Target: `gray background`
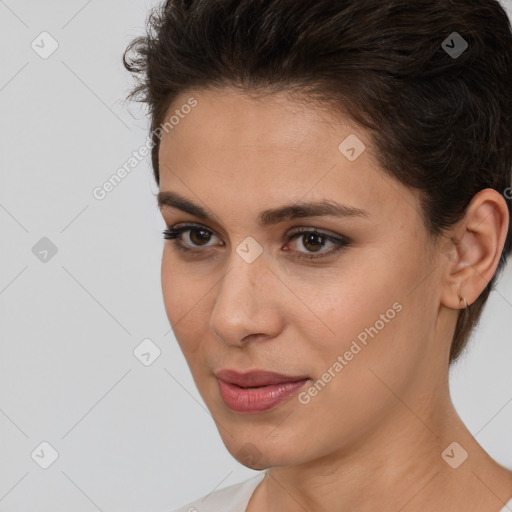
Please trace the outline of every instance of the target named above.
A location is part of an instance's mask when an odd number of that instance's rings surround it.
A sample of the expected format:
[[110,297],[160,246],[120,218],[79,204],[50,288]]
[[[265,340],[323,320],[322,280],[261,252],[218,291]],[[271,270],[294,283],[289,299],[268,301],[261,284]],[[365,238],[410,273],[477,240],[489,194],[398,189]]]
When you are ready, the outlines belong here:
[[[184,359],[171,332],[162,301],[160,278],[163,222],[156,207],[149,155],[103,200],[94,199],[92,190],[101,185],[147,141],[147,122],[140,106],[121,103],[133,81],[120,62],[123,50],[132,38],[142,32],[147,11],[155,2],[108,0],[28,1],[0,0],[1,65],[0,70],[0,231],[2,235],[0,270],[0,510],[4,512],[168,511],[197,497],[257,474],[236,462],[224,448],[214,423],[197,392]],[[512,313],[512,271],[510,263],[490,300],[469,352],[451,373],[452,396],[457,409],[476,439],[496,460],[512,469],[512,350],[510,320]],[[45,60],[30,45],[45,30],[58,42],[58,49]],[[151,364],[145,365],[133,352],[145,339],[150,349]],[[47,237],[58,251],[43,253],[48,247]],[[59,455],[52,464],[52,449]],[[155,346],[162,352],[155,360]]]

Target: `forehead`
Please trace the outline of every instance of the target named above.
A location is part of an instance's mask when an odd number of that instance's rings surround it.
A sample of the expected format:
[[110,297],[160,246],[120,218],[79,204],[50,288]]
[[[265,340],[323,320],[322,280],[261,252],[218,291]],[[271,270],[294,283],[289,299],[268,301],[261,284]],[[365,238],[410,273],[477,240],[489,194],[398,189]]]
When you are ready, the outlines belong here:
[[[218,198],[221,205],[242,199],[245,205],[259,211],[266,205],[270,207],[285,201],[331,199],[370,211],[373,218],[407,214],[410,218],[412,209],[417,208],[417,198],[412,190],[386,176],[380,167],[367,133],[347,117],[332,113],[318,105],[307,104],[287,93],[280,93],[254,98],[229,89],[215,89],[194,91],[182,94],[175,99],[166,116],[177,114],[180,122],[162,136],[159,152],[161,190],[172,190],[191,198]],[[195,108],[179,110],[192,98],[197,102]],[[347,145],[356,149],[356,159],[347,158],[355,153],[346,153]]]
[[[197,103],[193,110],[182,116],[179,124],[168,133],[164,133],[161,146],[174,143],[181,145],[191,143],[207,148],[222,150],[239,151],[254,149],[261,151],[286,152],[292,153],[307,149],[321,151],[324,144],[319,145],[319,139],[325,139],[326,131],[331,131],[334,141],[345,131],[352,132],[356,129],[349,119],[330,114],[328,107],[308,102],[300,96],[286,91],[270,94],[249,96],[236,89],[218,89],[198,90],[180,94],[168,110],[166,120],[193,98]],[[191,131],[195,131],[193,140],[189,136]]]

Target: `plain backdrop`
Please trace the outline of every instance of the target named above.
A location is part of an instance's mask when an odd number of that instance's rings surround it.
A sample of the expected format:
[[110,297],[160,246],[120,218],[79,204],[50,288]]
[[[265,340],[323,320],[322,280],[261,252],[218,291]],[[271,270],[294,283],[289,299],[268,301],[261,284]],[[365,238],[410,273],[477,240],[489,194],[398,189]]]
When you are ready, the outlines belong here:
[[[92,194],[146,142],[148,122],[141,106],[122,104],[133,80],[120,63],[123,50],[132,38],[142,33],[147,13],[154,1],[89,0],[33,1],[0,0],[1,65],[0,70],[0,236],[0,512],[112,512],[169,511],[185,502],[258,474],[235,461],[224,447],[214,423],[199,395],[166,318],[160,287],[160,266],[164,225],[155,203],[156,186],[151,173],[149,155],[100,201]],[[451,372],[451,391],[456,408],[476,439],[498,462],[512,468],[512,272],[510,263],[491,298],[467,353]]]

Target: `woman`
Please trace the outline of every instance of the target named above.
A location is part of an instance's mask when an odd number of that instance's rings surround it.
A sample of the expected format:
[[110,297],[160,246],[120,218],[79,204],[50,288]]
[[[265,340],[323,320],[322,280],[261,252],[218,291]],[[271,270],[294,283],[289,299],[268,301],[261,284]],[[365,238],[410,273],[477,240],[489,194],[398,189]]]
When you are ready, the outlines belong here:
[[506,13],[495,0],[388,0],[168,0],[150,12],[147,35],[130,43],[123,64],[140,80],[129,97],[147,102],[151,114],[152,164],[159,189],[158,204],[166,224],[162,269],[163,296],[169,320],[202,397],[216,423],[225,446],[240,463],[264,473],[182,507],[178,511],[320,511],[495,512],[512,510],[512,472],[494,461],[475,440],[454,409],[448,387],[448,368],[461,354],[511,250],[512,84],[512,34]]

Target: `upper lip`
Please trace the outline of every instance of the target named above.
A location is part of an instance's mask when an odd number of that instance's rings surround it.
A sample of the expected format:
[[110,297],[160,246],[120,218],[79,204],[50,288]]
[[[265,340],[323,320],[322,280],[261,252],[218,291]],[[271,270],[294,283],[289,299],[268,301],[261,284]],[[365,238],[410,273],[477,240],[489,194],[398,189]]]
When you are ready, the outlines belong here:
[[286,382],[296,382],[310,378],[306,376],[289,376],[268,371],[262,370],[255,370],[244,373],[242,373],[232,369],[224,369],[215,372],[215,375],[218,379],[228,383],[234,384],[240,387],[255,387],[278,384]]

